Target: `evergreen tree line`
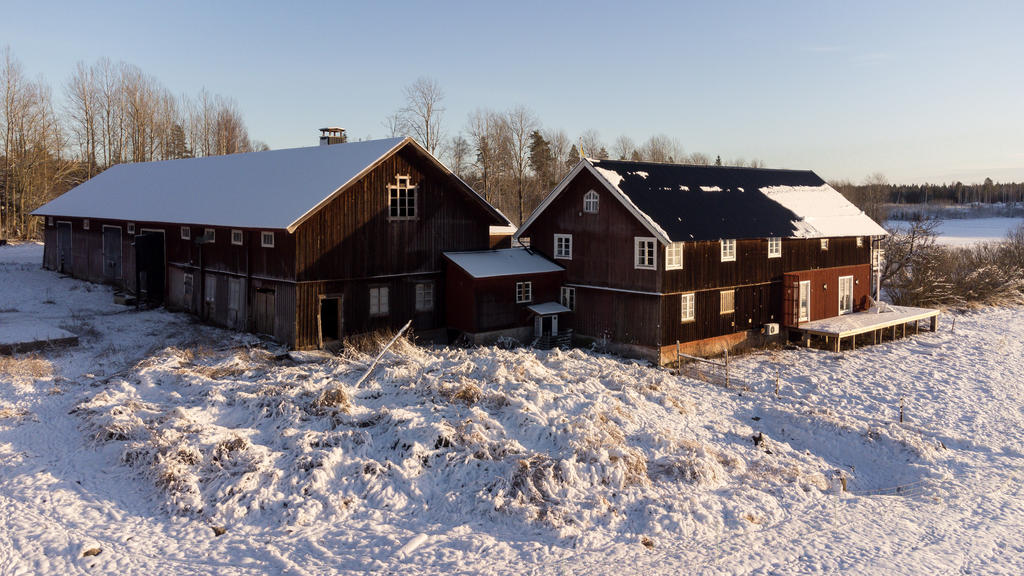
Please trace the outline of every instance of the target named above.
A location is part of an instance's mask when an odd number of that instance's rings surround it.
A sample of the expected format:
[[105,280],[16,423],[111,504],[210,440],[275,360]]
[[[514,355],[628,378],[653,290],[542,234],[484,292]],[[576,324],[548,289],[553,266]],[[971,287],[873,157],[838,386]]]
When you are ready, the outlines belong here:
[[61,89],[63,100],[55,105],[52,88],[43,80],[30,80],[8,46],[0,52],[0,239],[38,237],[40,223],[28,214],[37,207],[115,164],[236,153],[268,148],[265,144],[252,140],[234,100],[202,91],[194,96],[176,96],[158,80],[132,64],[101,59],[91,64],[80,61]]
[[877,221],[883,222],[890,216],[900,219],[914,213],[901,210],[895,205],[918,204],[943,205],[981,204],[992,204],[1001,203],[1009,205],[1024,203],[1024,183],[1013,182],[997,183],[988,177],[981,184],[965,184],[960,182],[937,184],[889,184],[881,174],[872,174],[861,184],[856,184],[846,181],[831,182],[830,184]]

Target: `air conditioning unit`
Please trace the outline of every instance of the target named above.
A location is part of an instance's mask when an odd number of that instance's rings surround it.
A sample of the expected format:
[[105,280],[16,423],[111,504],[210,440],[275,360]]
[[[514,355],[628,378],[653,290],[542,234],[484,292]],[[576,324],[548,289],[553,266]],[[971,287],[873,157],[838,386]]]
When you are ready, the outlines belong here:
[[780,326],[779,323],[766,323],[764,326],[764,335],[775,335],[779,334],[779,330]]

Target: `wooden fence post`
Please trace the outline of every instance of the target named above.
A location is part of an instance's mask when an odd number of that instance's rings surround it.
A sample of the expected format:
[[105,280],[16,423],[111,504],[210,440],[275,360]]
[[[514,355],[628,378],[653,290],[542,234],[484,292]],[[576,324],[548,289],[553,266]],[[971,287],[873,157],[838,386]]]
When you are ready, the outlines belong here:
[[728,349],[726,349],[724,357],[725,371],[725,384],[727,388],[729,385],[729,358]]

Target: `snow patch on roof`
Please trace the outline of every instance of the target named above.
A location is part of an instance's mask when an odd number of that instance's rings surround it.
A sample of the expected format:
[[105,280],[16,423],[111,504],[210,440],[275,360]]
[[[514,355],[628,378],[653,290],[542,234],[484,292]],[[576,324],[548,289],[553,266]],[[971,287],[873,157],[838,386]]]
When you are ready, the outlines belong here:
[[[670,237],[667,232],[656,223],[653,219],[637,206],[627,194],[623,192],[619,186],[624,179],[617,171],[603,168],[590,164],[607,182],[613,186],[618,193],[618,197],[640,217],[656,234],[661,235],[664,242],[671,242]],[[645,179],[648,174],[643,172]]]
[[608,183],[617,188],[624,178],[618,172],[596,166],[594,166],[595,170],[608,181]]
[[679,185],[679,187],[678,187],[680,191],[689,191],[689,187],[685,185]]
[[540,255],[523,248],[512,248],[498,250],[461,252],[449,252],[443,253],[447,258],[474,278],[483,278],[542,273],[563,271],[563,268]]
[[632,173],[635,174],[645,179],[649,176],[649,173],[645,171],[637,171]]
[[718,192],[723,191],[721,190],[723,189],[718,186],[700,186],[700,189],[705,192]]
[[796,230],[792,236],[810,238],[868,235],[872,236],[888,234],[885,230],[828,184],[818,186],[776,186],[759,188],[761,193],[797,215],[800,219],[792,222]]

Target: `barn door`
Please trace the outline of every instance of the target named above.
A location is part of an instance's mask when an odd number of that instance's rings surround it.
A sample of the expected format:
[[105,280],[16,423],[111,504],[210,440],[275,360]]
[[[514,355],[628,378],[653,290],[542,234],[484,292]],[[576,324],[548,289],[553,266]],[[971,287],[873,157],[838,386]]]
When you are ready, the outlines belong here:
[[143,234],[135,236],[136,279],[137,293],[149,302],[158,303],[163,301],[165,281],[165,260],[164,235],[162,231],[143,230]]
[[103,226],[103,269],[104,277],[108,279],[120,279],[122,274],[122,251],[121,228],[113,226]]
[[253,331],[260,334],[274,335],[274,326],[276,303],[276,296],[274,288],[261,288],[256,290],[254,297],[253,326]]
[[72,227],[70,222],[57,222],[58,237],[57,248],[57,270],[62,273],[70,273],[72,269]]
[[799,323],[800,295],[800,280],[798,274],[785,274],[783,281],[784,288],[783,295],[783,324],[790,327],[796,327]]

